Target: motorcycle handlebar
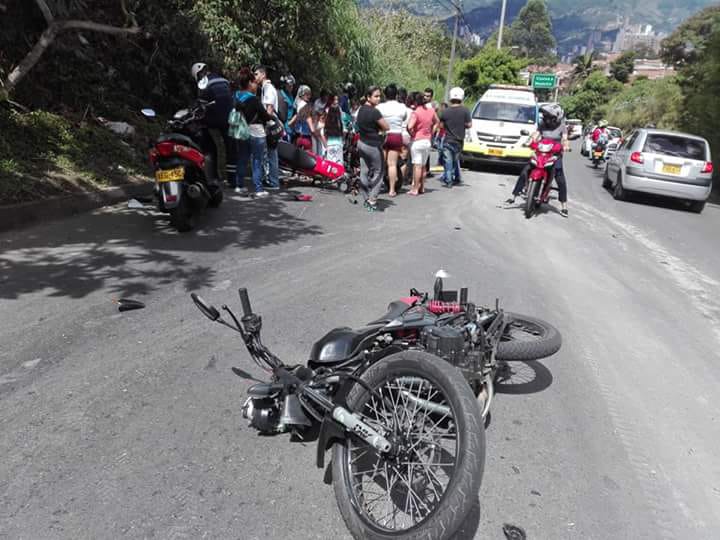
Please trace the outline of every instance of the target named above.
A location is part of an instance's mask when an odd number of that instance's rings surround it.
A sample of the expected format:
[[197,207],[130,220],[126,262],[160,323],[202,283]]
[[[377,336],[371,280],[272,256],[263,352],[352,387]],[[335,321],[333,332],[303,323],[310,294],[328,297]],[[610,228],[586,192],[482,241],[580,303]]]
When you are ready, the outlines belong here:
[[252,315],[252,311],[248,293],[246,288],[241,288],[237,291],[240,297],[244,316]]

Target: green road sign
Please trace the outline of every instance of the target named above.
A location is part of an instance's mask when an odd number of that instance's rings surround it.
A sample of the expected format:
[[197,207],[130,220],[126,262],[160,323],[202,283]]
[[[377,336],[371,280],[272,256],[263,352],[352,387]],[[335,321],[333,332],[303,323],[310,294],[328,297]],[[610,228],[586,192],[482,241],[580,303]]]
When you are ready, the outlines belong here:
[[534,89],[553,89],[556,85],[556,75],[549,73],[533,73],[531,83]]

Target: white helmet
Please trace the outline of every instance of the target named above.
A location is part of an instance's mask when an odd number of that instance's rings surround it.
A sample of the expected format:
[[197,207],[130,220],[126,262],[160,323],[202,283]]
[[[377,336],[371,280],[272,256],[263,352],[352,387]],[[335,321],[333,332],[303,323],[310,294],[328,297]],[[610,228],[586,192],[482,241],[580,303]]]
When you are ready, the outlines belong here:
[[456,100],[459,101],[463,101],[464,99],[464,90],[459,87],[455,87],[450,90],[449,95],[449,99],[452,101]]
[[191,69],[191,73],[194,80],[198,80],[198,74],[208,66],[204,63],[200,62],[192,65]]

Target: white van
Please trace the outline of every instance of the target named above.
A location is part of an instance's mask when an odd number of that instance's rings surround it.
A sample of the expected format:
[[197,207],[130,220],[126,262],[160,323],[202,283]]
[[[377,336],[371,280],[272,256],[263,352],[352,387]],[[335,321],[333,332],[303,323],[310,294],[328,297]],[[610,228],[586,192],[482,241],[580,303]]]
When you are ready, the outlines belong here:
[[526,145],[530,134],[536,131],[538,123],[538,105],[532,87],[505,85],[491,85],[472,110],[472,128],[466,131],[466,137],[461,155],[463,162],[471,164],[492,162],[526,164],[533,153]]

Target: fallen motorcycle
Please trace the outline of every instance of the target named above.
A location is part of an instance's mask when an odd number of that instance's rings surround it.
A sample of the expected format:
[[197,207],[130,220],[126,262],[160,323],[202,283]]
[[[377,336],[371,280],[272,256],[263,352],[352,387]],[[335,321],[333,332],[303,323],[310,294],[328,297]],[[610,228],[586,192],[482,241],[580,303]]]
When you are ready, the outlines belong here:
[[[467,301],[467,289],[444,291],[442,279],[437,278],[432,299],[429,294],[411,290],[409,297],[390,303],[387,314],[359,329],[335,328],[313,345],[307,365],[286,365],[263,344],[260,337],[262,318],[253,312],[246,289],[239,290],[244,315],[239,321],[229,307],[221,306],[231,320],[225,321],[218,310],[193,293],[193,302],[210,319],[239,332],[253,361],[271,376],[269,382],[252,385],[242,411],[252,427],[267,435],[290,431],[301,436],[318,427],[317,466],[324,469],[325,452],[332,447],[332,479],[337,505],[347,526],[355,538],[372,539],[447,539],[458,529],[472,507],[483,477],[485,449],[483,417],[488,414],[494,391],[493,381],[503,360],[532,360],[553,354],[560,348],[560,335],[552,326],[538,319],[504,312],[497,304],[494,309],[479,307]],[[235,373],[250,380],[252,376],[234,367]]]

